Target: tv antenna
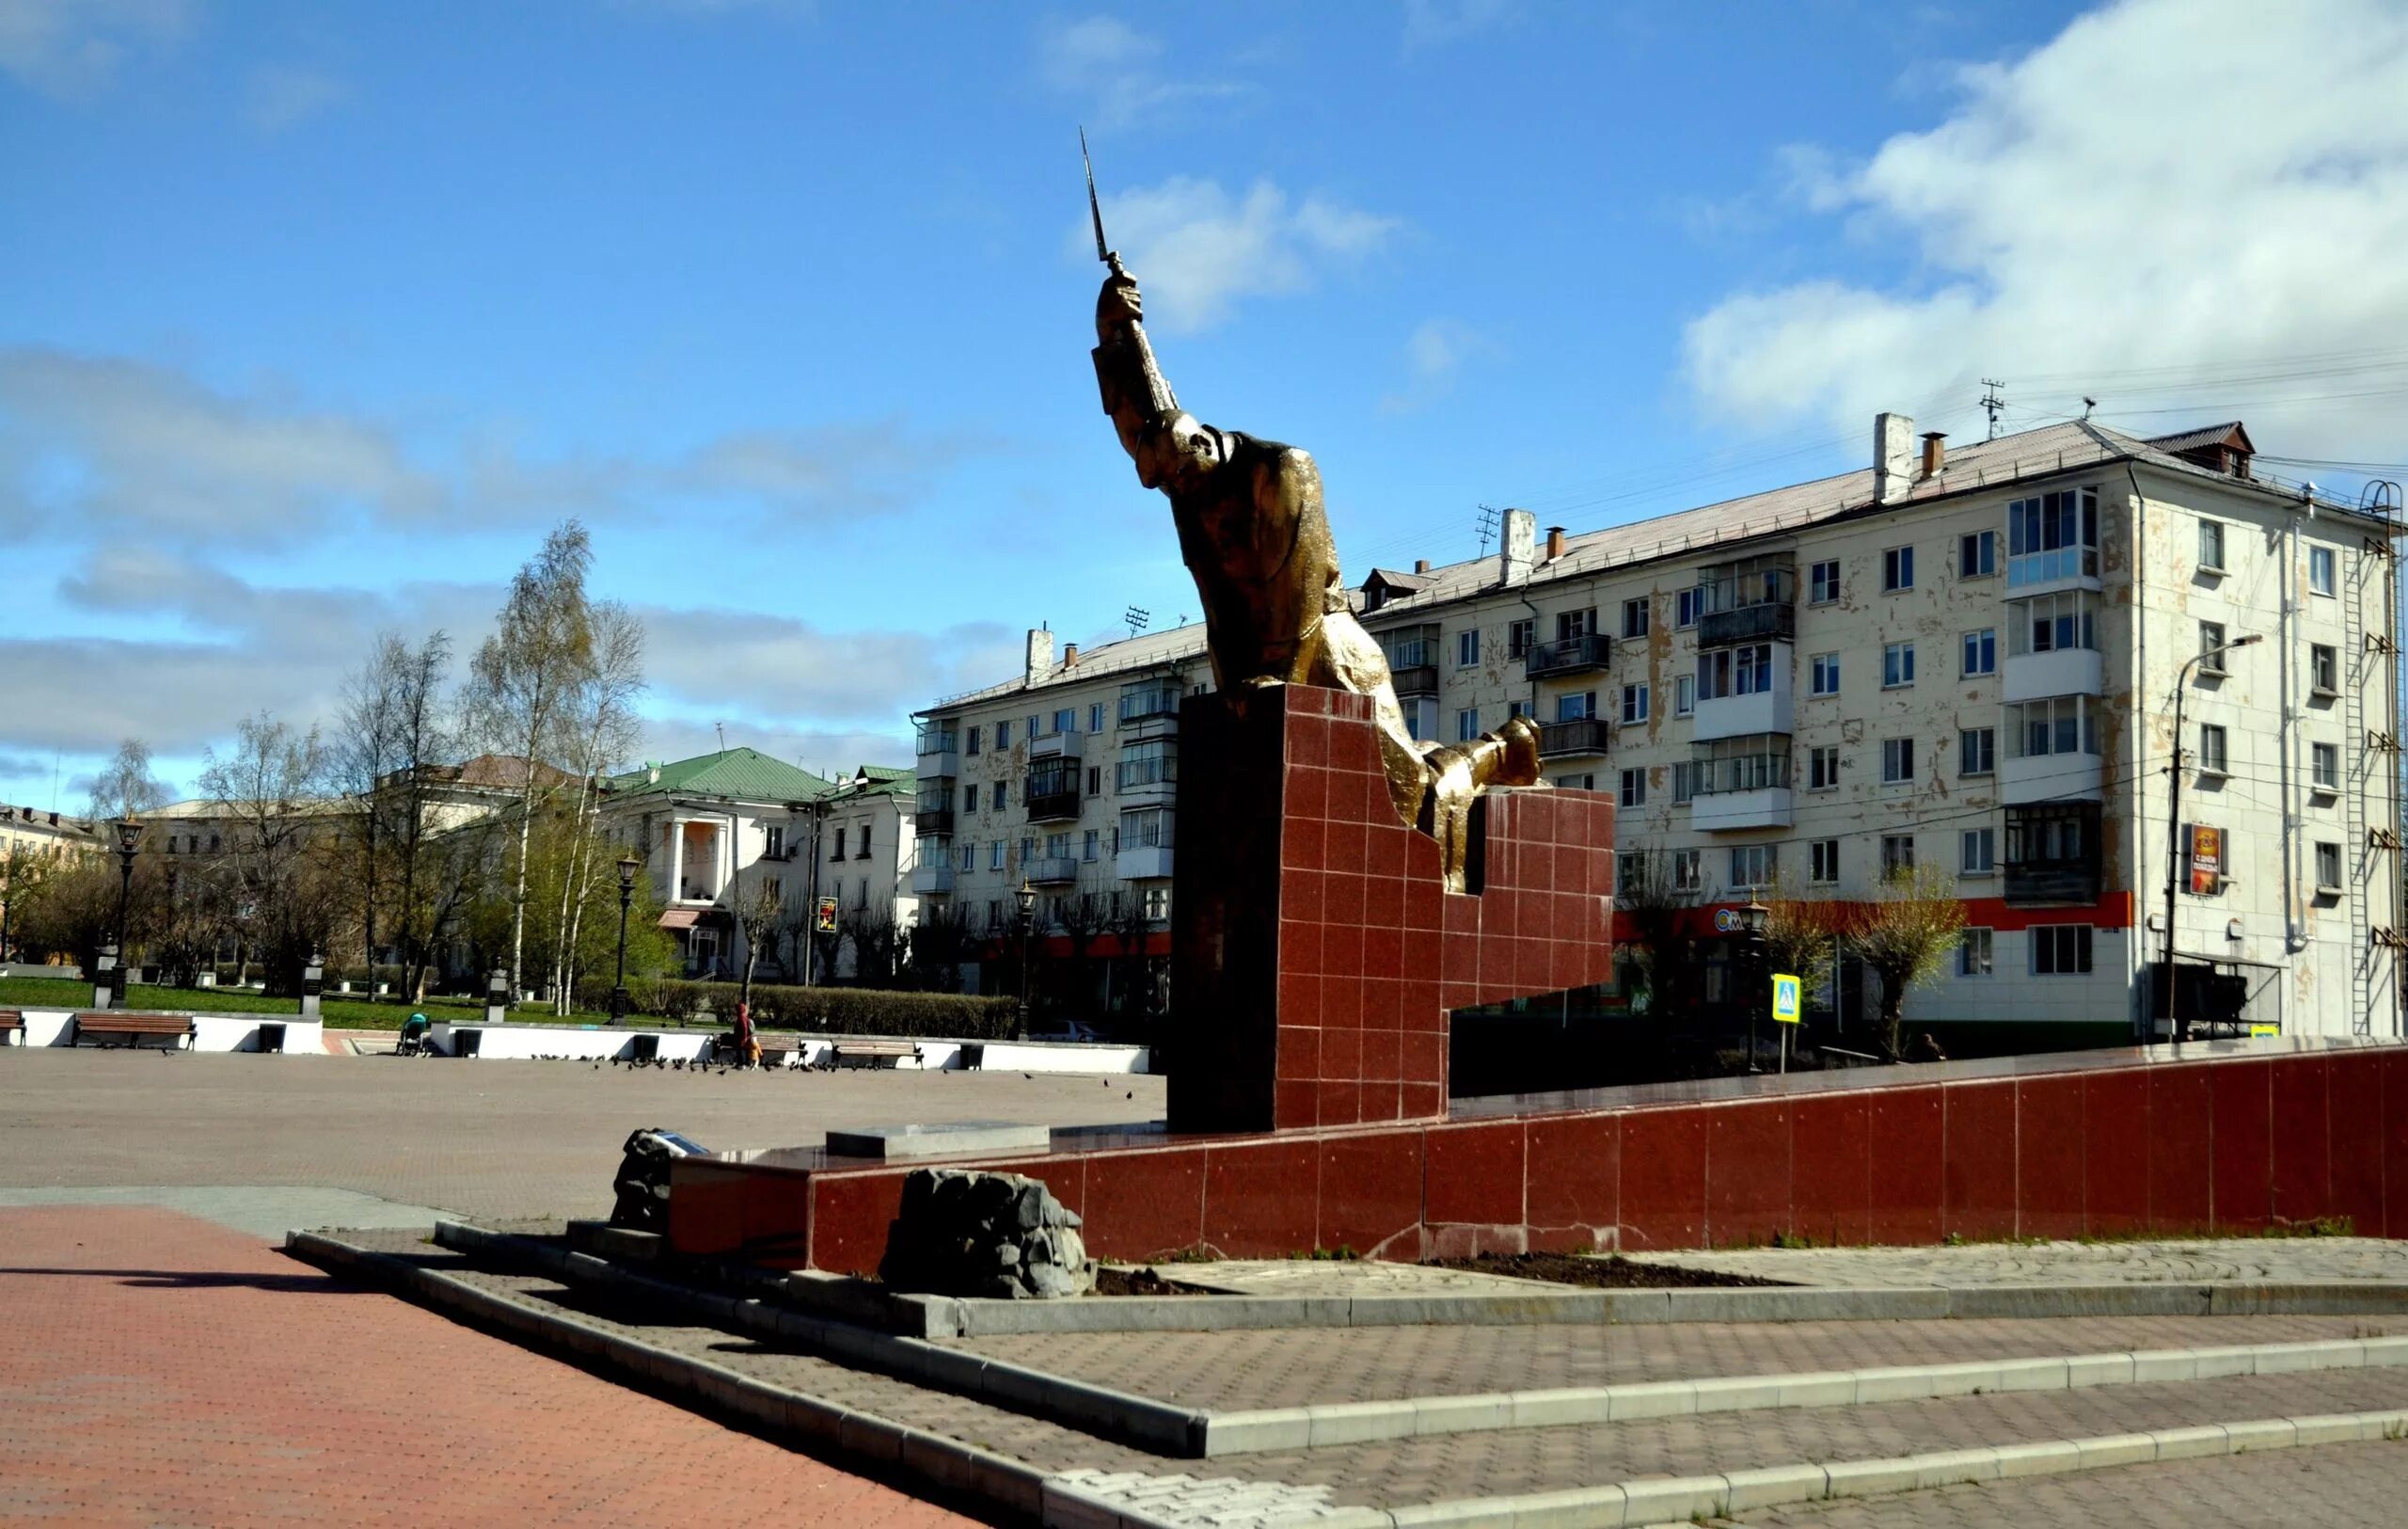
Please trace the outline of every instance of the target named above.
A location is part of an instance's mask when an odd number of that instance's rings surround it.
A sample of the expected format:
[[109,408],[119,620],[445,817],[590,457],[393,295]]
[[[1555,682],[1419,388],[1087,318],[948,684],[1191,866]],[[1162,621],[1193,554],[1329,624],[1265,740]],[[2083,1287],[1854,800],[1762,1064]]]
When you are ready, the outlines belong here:
[[1150,621],[1150,613],[1146,609],[1131,605],[1125,608],[1122,619],[1133,638],[1149,628]]
[[2000,391],[2004,385],[2001,380],[1983,378],[1982,383],[1986,390],[1979,406],[1986,412],[1988,422],[1986,440],[1993,440],[1997,438],[2000,415],[2004,406]]
[[714,722],[714,727],[718,737],[719,751],[722,756],[726,751],[723,723]]
[[1484,556],[1489,543],[1497,534],[1499,513],[1496,508],[1483,503],[1477,506],[1477,527],[1480,553]]
[[2082,418],[2085,422],[2090,419],[2098,401],[2093,397],[2084,394],[2083,401],[2085,406]]

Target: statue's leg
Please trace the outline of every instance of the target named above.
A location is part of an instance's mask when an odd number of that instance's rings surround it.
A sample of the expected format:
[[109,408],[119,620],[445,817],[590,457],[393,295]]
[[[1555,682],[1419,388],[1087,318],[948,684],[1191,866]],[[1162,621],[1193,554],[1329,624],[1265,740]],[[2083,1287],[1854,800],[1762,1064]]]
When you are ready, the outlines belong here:
[[1418,824],[1433,773],[1424,757],[1429,746],[1410,738],[1382,650],[1349,612],[1326,614],[1313,639],[1307,667],[1307,682],[1370,696],[1387,788],[1401,820],[1408,825]]

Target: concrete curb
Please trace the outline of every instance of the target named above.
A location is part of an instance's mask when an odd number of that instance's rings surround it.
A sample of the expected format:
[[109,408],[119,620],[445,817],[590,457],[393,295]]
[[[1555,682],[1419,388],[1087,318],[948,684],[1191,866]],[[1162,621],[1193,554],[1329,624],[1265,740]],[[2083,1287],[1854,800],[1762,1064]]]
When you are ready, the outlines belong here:
[[1778,1287],[1308,1297],[1199,1296],[1023,1302],[925,1297],[895,1297],[891,1307],[895,1326],[911,1335],[936,1338],[1151,1331],[1414,1325],[1486,1326],[1600,1323],[1735,1323],[1850,1320],[1878,1321],[2024,1317],[2391,1314],[2408,1313],[2408,1283],[2366,1282],[2310,1284],[2236,1282],[2224,1283],[1872,1288]]
[[1209,1414],[997,1360],[749,1298],[706,1292],[630,1271],[610,1262],[518,1235],[496,1233],[455,1221],[436,1222],[436,1244],[459,1253],[531,1270],[574,1285],[620,1291],[666,1308],[689,1313],[705,1324],[747,1330],[840,1362],[968,1397],[1174,1457],[1200,1457],[1205,1452]]
[[1204,1454],[1209,1457],[1443,1434],[1608,1423],[1699,1414],[1846,1406],[1966,1396],[1988,1393],[2067,1391],[2097,1386],[2199,1380],[2226,1377],[2408,1366],[2408,1335],[1952,1362],[1826,1372],[1754,1375],[1479,1394],[1207,1413]]

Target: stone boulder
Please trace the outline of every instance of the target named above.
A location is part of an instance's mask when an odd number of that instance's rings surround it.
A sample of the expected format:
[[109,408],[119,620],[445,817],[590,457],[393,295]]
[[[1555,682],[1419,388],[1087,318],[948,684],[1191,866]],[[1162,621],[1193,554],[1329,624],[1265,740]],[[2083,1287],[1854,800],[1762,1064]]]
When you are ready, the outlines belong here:
[[879,1272],[881,1280],[895,1291],[1000,1298],[1046,1298],[1080,1296],[1093,1289],[1097,1274],[1080,1233],[1082,1218],[1063,1206],[1041,1181],[1021,1175],[971,1170],[934,1168],[917,1170],[908,1176]]

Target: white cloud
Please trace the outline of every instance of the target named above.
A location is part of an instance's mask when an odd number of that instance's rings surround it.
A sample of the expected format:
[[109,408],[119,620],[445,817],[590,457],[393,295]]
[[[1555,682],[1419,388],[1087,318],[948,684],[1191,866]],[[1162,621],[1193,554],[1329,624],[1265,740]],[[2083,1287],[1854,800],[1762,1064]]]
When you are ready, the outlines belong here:
[[2390,255],[2408,240],[2408,120],[2391,104],[2408,93],[2408,11],[2381,0],[2307,0],[2274,8],[2236,0],[2132,0],[2083,16],[2027,57],[1961,70],[1955,114],[1929,131],[1897,135],[1853,167],[1798,147],[1782,155],[1793,193],[1814,209],[1838,214],[1858,241],[1919,256],[1909,274],[1877,282],[1825,279],[1729,297],[1689,325],[1685,341],[1689,379],[1710,410],[1765,424],[1808,411],[1854,426],[1877,408],[1972,390],[1982,374],[2006,378],[2009,405],[2079,409],[2083,392],[2099,396],[2102,420],[2150,429],[2247,411],[2260,445],[2308,456],[2346,444],[2402,446],[2395,400],[2315,395],[2408,388],[2408,356],[2371,380],[2264,379],[2267,359],[2358,353],[2408,333],[2408,263]]
[[0,69],[34,88],[60,98],[87,97],[108,84],[124,59],[138,50],[173,45],[190,26],[191,8],[186,0],[0,0]]
[[1416,327],[1404,344],[1406,386],[1382,398],[1382,409],[1390,412],[1408,412],[1427,406],[1450,391],[1464,364],[1493,353],[1496,347],[1487,338],[1465,323],[1446,318],[1432,318]]
[[272,135],[344,102],[351,93],[348,84],[331,74],[293,66],[269,66],[254,70],[246,85],[243,111],[246,119],[256,130]]
[[1111,16],[1100,14],[1074,21],[1053,20],[1041,25],[1037,41],[1039,76],[1054,90],[1081,101],[1092,125],[1108,128],[1131,126],[1161,119],[1207,102],[1226,102],[1245,92],[1239,83],[1198,77],[1193,56],[1181,57],[1177,74],[1164,74],[1158,67],[1163,42]]
[[1513,0],[1404,0],[1404,42],[1409,49],[1450,43],[1511,20],[1517,8]]
[[896,420],[729,432],[657,461],[597,454],[535,458],[502,438],[441,441],[439,453],[415,454],[382,422],[312,408],[282,396],[232,392],[142,361],[0,345],[0,543],[43,535],[76,539],[128,534],[190,548],[235,545],[264,537],[305,539],[354,522],[392,525],[538,524],[569,513],[601,518],[655,517],[696,500],[747,511],[765,522],[791,524],[897,510],[927,490],[937,473],[989,444],[964,437],[922,434]]
[[[1288,295],[1309,291],[1327,271],[1354,267],[1385,246],[1402,226],[1398,219],[1355,209],[1316,194],[1297,202],[1269,181],[1259,181],[1242,197],[1234,197],[1215,180],[1176,177],[1158,185],[1104,198],[1103,211],[1107,233],[1146,293],[1148,319],[1166,331],[1194,331],[1218,323],[1246,297]],[[1083,222],[1069,246],[1091,259],[1093,235]]]

